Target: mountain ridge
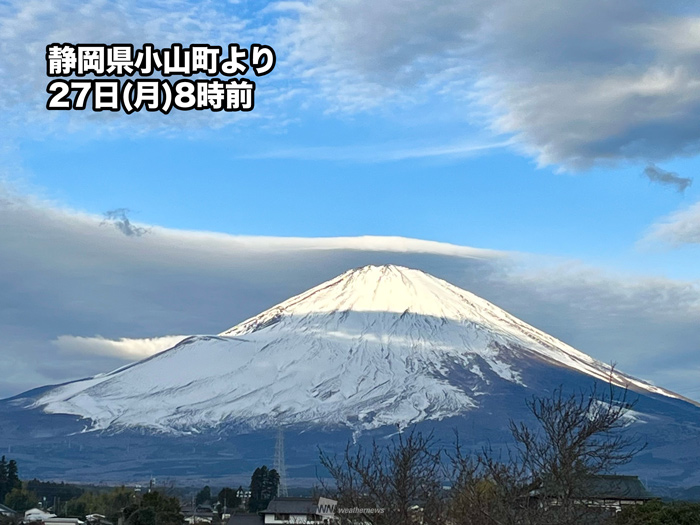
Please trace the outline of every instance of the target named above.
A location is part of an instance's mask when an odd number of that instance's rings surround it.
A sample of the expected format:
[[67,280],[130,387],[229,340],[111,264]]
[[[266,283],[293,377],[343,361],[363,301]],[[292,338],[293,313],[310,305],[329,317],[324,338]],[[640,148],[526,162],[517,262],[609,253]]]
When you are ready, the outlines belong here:
[[[317,448],[342,452],[348,440],[361,444],[393,436],[397,426],[422,429],[450,442],[456,429],[467,447],[508,446],[510,421],[530,421],[524,399],[545,395],[563,384],[569,392],[585,392],[596,385],[607,387],[611,368],[513,316],[478,296],[417,270],[388,265],[355,268],[268,309],[216,335],[191,336],[166,351],[108,373],[60,385],[43,387],[0,401],[0,443],[10,447],[28,475],[60,479],[129,481],[151,476],[208,481],[243,474],[272,459],[277,431],[284,428],[289,477],[311,485],[316,478]],[[682,396],[614,370],[614,389],[629,387],[637,403],[627,417],[628,429],[650,444],[627,470],[670,486],[700,484],[700,407]]]
[[[192,336],[164,352],[106,374],[60,386],[41,395],[31,406],[52,414],[74,414],[92,422],[89,430],[139,426],[159,431],[197,432],[233,422],[256,429],[280,424],[313,423],[344,426],[360,431],[390,425],[448,418],[479,408],[479,397],[487,395],[491,383],[501,380],[527,387],[519,370],[523,361],[534,359],[573,370],[600,380],[611,378],[616,385],[678,399],[682,396],[619,372],[512,316],[486,300],[421,271],[392,265],[358,267],[289,299],[215,336]],[[461,369],[462,384],[450,379],[454,369]]]

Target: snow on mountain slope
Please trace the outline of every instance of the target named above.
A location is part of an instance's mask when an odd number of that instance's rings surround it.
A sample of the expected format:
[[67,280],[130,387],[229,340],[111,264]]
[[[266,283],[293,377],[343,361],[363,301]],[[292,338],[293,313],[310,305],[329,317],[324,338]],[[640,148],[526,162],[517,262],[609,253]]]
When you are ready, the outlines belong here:
[[[478,407],[480,396],[487,395],[493,382],[524,384],[520,369],[524,363],[535,361],[574,370],[603,380],[609,378],[609,367],[521,321],[487,301],[421,271],[394,266],[368,266],[350,271],[284,302],[216,336],[194,336],[157,355],[108,374],[54,388],[39,398],[34,405],[49,413],[75,414],[92,420],[88,430],[139,426],[164,431],[197,432],[230,424],[253,428],[299,423],[316,423],[326,426],[344,425],[357,430],[446,418]],[[615,371],[614,381],[643,391],[674,397],[680,396]],[[461,380],[454,380],[454,370],[459,368]]]

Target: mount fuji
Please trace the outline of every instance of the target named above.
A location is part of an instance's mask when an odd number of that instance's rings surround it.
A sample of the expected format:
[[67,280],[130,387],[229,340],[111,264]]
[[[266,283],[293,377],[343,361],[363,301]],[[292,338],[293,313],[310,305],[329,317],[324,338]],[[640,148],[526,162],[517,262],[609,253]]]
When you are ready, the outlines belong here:
[[0,437],[34,474],[80,480],[93,479],[125,481],[153,476],[193,479],[215,479],[244,473],[271,458],[276,430],[286,429],[287,462],[291,477],[312,478],[318,446],[334,451],[348,440],[384,439],[400,428],[416,426],[445,436],[456,428],[469,444],[506,443],[508,419],[528,419],[524,399],[534,394],[544,395],[560,385],[576,391],[600,381],[628,389],[638,402],[628,416],[628,432],[635,432],[650,445],[629,468],[662,484],[688,485],[700,483],[700,405],[677,394],[625,374],[573,348],[518,319],[484,299],[418,270],[388,265],[356,268],[290,299],[219,334],[191,336],[170,349],[115,371],[62,385],[43,387],[0,402],[0,416],[4,422]]

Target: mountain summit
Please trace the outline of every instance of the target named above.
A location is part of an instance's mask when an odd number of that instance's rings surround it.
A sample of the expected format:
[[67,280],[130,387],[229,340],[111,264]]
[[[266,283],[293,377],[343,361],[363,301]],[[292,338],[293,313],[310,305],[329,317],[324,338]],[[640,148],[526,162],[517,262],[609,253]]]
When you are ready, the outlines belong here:
[[[388,265],[356,268],[287,300],[215,336],[194,336],[157,355],[111,373],[49,389],[33,401],[32,407],[53,414],[75,414],[90,422],[85,430],[117,430],[137,427],[165,432],[188,433],[227,428],[250,430],[287,425],[314,425],[349,428],[356,432],[391,425],[404,425],[453,417],[479,409],[488,395],[516,386],[524,392],[539,388],[544,371],[560,370],[607,381],[611,374],[610,367],[534,328],[478,296],[418,270]],[[643,393],[679,399],[678,395],[615,371],[613,382]]]

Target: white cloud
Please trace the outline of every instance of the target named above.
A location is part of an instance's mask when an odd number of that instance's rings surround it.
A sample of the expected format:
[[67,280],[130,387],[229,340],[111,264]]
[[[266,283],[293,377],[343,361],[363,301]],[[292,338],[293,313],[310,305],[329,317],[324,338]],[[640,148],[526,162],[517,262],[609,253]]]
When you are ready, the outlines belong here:
[[677,211],[662,219],[652,226],[650,230],[642,240],[642,244],[652,244],[661,242],[675,247],[686,244],[700,244],[700,202],[699,202],[683,210]]
[[67,335],[61,335],[52,342],[63,352],[69,354],[81,354],[91,356],[103,356],[114,357],[130,361],[141,360],[173,347],[188,336],[168,336],[138,339],[128,338],[121,338],[117,340],[106,339],[100,336],[92,337],[79,337]]
[[[497,3],[474,0],[444,0],[438,3],[409,0],[378,2],[371,0],[316,0],[271,3],[261,9],[244,3],[168,1],[162,2],[60,0],[53,2],[30,0],[0,3],[0,106],[5,112],[5,123],[18,133],[64,133],[88,127],[97,135],[127,128],[130,133],[220,128],[234,122],[261,125],[291,123],[318,98],[329,112],[384,112],[392,117],[422,113],[433,122],[438,114],[450,122],[513,138],[512,146],[544,163],[576,169],[628,160],[650,162],[678,156],[696,155],[700,149],[700,48],[695,42],[700,20],[693,8],[674,13],[668,5],[646,0],[628,2],[513,0]],[[168,115],[139,113],[133,115],[46,111],[45,45],[54,42],[152,42],[157,45],[198,42],[217,43],[263,41],[276,47],[279,62],[273,75],[260,80],[256,93],[267,101],[266,107],[246,115],[216,114],[209,112],[173,112]],[[463,155],[458,144],[456,149],[424,146],[425,155]],[[406,158],[406,148],[396,148],[396,159]]]
[[422,145],[411,147],[395,143],[387,144],[376,144],[369,146],[311,147],[288,148],[282,149],[269,149],[257,154],[253,153],[241,156],[243,158],[272,158],[340,161],[363,163],[388,162],[423,158],[442,157],[462,158],[475,156],[496,149],[504,148],[510,145],[512,141],[504,141],[488,143],[479,143],[472,141],[463,141],[449,144],[434,145],[430,146]]
[[176,0],[161,2],[126,0],[115,2],[104,0],[59,0],[48,2],[33,0],[0,2],[0,108],[4,114],[5,128],[11,127],[17,134],[30,127],[32,139],[43,133],[61,133],[92,127],[95,134],[105,134],[124,127],[134,134],[156,129],[166,132],[172,129],[218,127],[240,119],[240,115],[205,112],[174,112],[169,115],[143,112],[127,116],[123,113],[62,112],[46,110],[48,80],[45,60],[46,46],[53,43],[132,43],[137,47],[150,42],[157,47],[169,46],[174,43],[204,43],[224,45],[234,41],[246,45],[259,40],[260,29],[250,27],[246,21],[235,15],[242,10],[211,2],[188,2]]
[[319,0],[315,2],[282,2],[274,4],[279,12],[293,12],[298,18],[283,18],[279,23],[281,47],[288,50],[289,65],[299,67],[298,76],[318,83],[322,93],[330,102],[333,110],[354,112],[382,105],[390,98],[392,104],[399,102],[407,103],[421,97],[421,90],[416,91],[422,84],[429,83],[436,85],[450,68],[456,68],[455,75],[463,71],[459,60],[465,56],[464,48],[474,41],[471,32],[475,31],[484,10],[477,7],[450,0],[435,4],[409,0],[389,2]]
[[541,164],[557,164],[574,169],[626,160],[650,161],[700,152],[700,46],[693,44],[700,22],[693,9],[675,12],[667,5],[644,0],[623,3],[598,0],[592,2],[524,0],[500,2],[446,0],[438,4],[409,0],[388,3],[369,0],[314,0],[277,3],[277,9],[288,14],[280,24],[281,42],[291,50],[290,59],[300,70],[299,75],[314,83],[333,109],[353,112],[385,104],[393,105],[425,103],[438,94],[448,93],[453,113],[483,118],[496,132],[515,136],[521,150],[537,158]]

